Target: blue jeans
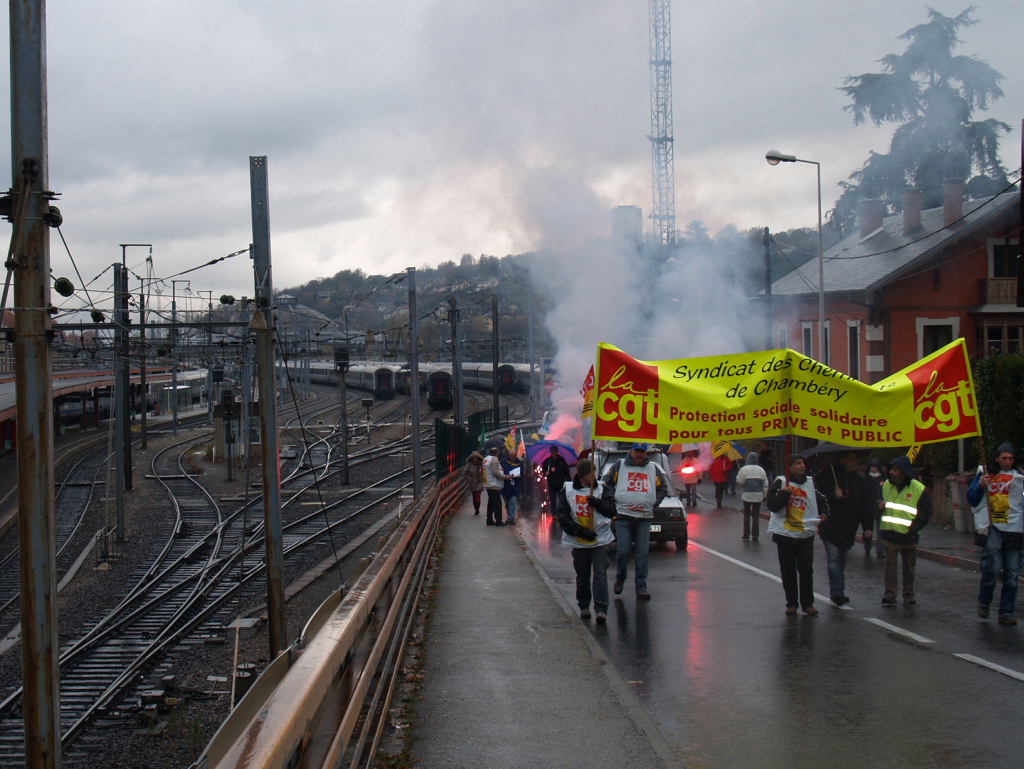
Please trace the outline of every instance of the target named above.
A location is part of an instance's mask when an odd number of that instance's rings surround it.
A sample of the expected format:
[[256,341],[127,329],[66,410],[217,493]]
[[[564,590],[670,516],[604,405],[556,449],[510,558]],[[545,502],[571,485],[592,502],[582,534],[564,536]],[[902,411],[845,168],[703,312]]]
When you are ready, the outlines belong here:
[[617,547],[616,560],[616,581],[625,583],[627,573],[627,567],[631,550],[635,549],[635,587],[637,591],[647,589],[651,519],[642,519],[620,515],[616,520]]
[[827,540],[822,539],[826,554],[830,591],[832,597],[845,595],[845,586],[844,573],[847,549]]
[[517,496],[503,496],[507,513],[507,521],[511,522],[515,520],[517,509]]
[[980,561],[981,579],[979,594],[979,604],[989,606],[993,599],[997,579],[1001,572],[1004,580],[999,603],[999,616],[1013,616],[1018,588],[1018,578],[1021,566],[1022,553],[1020,547],[1007,547],[1007,543],[1002,531],[990,525],[987,538]]

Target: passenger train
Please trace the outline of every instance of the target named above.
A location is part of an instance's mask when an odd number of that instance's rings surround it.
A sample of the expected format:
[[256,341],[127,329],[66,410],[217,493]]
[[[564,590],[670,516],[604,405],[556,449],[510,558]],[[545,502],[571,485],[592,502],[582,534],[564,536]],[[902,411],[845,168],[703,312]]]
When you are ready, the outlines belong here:
[[[358,390],[371,391],[376,399],[391,399],[395,393],[408,395],[410,374],[408,364],[357,361],[350,364],[346,373],[346,386]],[[454,391],[451,363],[419,363],[420,391],[426,393],[428,406],[435,410],[447,410],[453,407]],[[500,364],[498,368],[499,393],[529,392],[529,364]],[[471,389],[491,390],[493,386],[493,363],[463,363],[463,385]],[[312,382],[335,387],[339,386],[338,373],[332,361],[311,361]],[[293,366],[289,368],[294,378],[297,369]]]

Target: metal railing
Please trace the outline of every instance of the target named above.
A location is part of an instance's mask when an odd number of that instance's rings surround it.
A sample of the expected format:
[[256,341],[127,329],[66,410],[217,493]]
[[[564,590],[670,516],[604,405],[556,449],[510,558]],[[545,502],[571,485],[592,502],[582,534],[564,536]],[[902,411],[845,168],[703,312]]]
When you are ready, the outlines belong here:
[[419,502],[399,516],[382,540],[375,557],[361,561],[349,588],[336,591],[311,617],[298,641],[271,663],[262,673],[216,733],[195,765],[196,769],[221,769],[225,767],[280,768],[330,766],[371,767],[384,726],[405,646],[441,522],[457,508],[466,490],[460,473],[456,472],[435,483]]

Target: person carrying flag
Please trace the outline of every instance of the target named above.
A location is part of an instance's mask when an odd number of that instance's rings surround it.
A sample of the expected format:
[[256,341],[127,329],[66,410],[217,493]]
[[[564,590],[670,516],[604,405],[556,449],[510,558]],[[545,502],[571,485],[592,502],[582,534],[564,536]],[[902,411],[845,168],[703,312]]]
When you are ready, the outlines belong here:
[[1016,625],[1015,607],[1022,556],[1022,540],[1024,536],[1024,476],[1015,469],[1015,451],[1008,441],[998,447],[995,460],[996,466],[983,474],[979,472],[967,491],[967,502],[977,509],[986,508],[989,522],[988,531],[977,536],[984,541],[980,563],[981,574],[978,615],[982,618],[989,617],[989,608],[994,596],[997,579],[1001,573],[1003,580],[998,609],[998,622],[1003,625]]
[[591,618],[590,606],[593,601],[597,624],[606,623],[609,600],[607,580],[607,570],[609,563],[608,545],[613,541],[612,520],[617,512],[610,490],[595,477],[594,464],[590,459],[582,459],[577,464],[577,474],[572,482],[566,482],[557,499],[556,516],[563,531],[562,544],[571,548],[576,580],[576,596],[581,618],[587,620]]

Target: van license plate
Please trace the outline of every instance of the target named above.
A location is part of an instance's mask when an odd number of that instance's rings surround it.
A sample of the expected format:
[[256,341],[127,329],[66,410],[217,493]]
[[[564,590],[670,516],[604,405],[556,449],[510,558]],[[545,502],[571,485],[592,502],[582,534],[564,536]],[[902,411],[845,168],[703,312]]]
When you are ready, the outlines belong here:
[[659,533],[663,530],[660,524],[651,524],[650,529],[651,532],[655,533]]

